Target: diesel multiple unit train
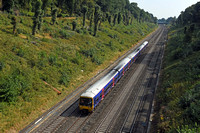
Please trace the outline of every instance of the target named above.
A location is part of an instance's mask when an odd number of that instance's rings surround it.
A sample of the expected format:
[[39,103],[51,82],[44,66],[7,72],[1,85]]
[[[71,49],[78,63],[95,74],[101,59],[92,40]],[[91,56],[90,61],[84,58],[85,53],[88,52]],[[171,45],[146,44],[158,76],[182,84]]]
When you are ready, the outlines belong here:
[[92,112],[97,106],[104,98],[108,93],[111,89],[120,79],[126,72],[130,67],[136,60],[140,55],[141,53],[145,48],[148,44],[148,43],[146,40],[144,43],[139,46],[130,54],[119,62],[119,64],[117,65],[104,76],[87,89],[80,97],[79,102],[79,107],[80,111],[85,112]]

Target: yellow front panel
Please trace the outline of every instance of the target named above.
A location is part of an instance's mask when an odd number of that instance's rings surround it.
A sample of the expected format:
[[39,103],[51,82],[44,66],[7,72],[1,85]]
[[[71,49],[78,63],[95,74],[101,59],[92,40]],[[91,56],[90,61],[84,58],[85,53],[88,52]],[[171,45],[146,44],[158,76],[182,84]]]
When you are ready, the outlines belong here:
[[[89,110],[87,111],[92,112],[94,107],[94,100],[92,98],[92,107],[80,105],[79,103],[79,109],[82,110]],[[84,98],[86,98],[85,96]]]

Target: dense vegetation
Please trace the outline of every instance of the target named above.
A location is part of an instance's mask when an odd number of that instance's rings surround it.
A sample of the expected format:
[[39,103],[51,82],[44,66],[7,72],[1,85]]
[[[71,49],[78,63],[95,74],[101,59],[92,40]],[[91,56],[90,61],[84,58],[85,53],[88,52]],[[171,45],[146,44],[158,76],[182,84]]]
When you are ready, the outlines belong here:
[[[115,18],[116,17],[120,14],[127,25],[129,24],[131,20],[135,18],[137,20],[141,22],[147,21],[150,22],[154,22],[154,24],[157,20],[156,16],[155,18],[151,13],[146,12],[142,9],[140,9],[137,5],[137,3],[130,3],[129,0],[3,0],[3,11],[7,11],[7,12],[19,14],[24,15],[33,16],[33,12],[34,12],[40,8],[39,6],[37,6],[38,1],[40,1],[42,5],[41,4],[41,12],[42,16],[51,16],[51,14],[56,7],[57,11],[58,17],[75,16],[84,16],[85,12],[87,15],[88,19],[90,19],[94,12],[95,7],[96,5],[100,6],[101,14],[102,18],[101,16],[102,21],[111,17],[111,18]],[[85,9],[87,9],[86,13]]]
[[[154,30],[157,26],[153,23],[157,20],[153,15],[138,8],[136,3],[130,3],[124,0],[116,2],[116,0],[99,1],[59,0],[3,0],[3,7],[4,13],[0,13],[0,102],[0,132],[10,132],[17,131],[22,128],[58,102],[80,85],[96,74],[99,70],[104,68],[130,48],[138,41]],[[58,96],[51,87],[47,86],[44,81],[56,88],[63,93]]]
[[171,25],[169,33],[169,40],[166,47],[164,60],[163,65],[161,84],[156,97],[157,101],[156,112],[160,115],[156,115],[155,120],[157,123],[157,128],[153,128],[158,130],[156,131],[163,132],[178,132],[180,133],[185,132],[192,133],[196,132],[200,132],[200,96],[200,2],[188,8],[183,12],[181,14],[176,21],[173,26]]

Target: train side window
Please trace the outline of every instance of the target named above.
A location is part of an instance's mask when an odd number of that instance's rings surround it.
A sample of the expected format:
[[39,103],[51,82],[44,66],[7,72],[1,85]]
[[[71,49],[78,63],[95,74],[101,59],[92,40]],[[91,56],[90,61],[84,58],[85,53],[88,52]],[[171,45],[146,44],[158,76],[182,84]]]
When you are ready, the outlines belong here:
[[99,99],[97,95],[96,102],[97,102],[97,104]]
[[109,86],[107,85],[106,89],[105,87],[105,91],[107,94],[108,88]]

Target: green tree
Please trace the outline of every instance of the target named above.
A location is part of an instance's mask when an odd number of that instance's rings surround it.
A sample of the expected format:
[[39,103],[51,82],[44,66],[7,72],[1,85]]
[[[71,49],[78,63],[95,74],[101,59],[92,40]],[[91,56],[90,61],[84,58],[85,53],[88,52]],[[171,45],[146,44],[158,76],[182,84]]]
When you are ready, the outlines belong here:
[[83,28],[85,26],[86,14],[88,10],[87,6],[83,6],[82,10],[83,14]]
[[94,17],[94,9],[91,10],[90,19],[90,26],[88,27],[92,28],[93,21]]
[[75,0],[70,0],[69,4],[70,6],[69,10],[70,14],[71,17],[74,11],[74,6]]
[[108,17],[108,21],[111,26],[112,20],[112,16],[110,14]]
[[13,26],[13,34],[15,34],[16,33],[16,29],[17,21],[15,16],[14,15],[11,19],[11,23]]
[[52,14],[52,24],[54,25],[56,21],[57,15],[57,10],[59,9],[55,8],[52,10],[51,16]]
[[14,4],[14,0],[3,0],[2,2],[3,6],[2,10],[4,11],[8,11],[7,12],[12,14],[13,12]]
[[50,3],[50,0],[43,0],[42,9],[44,11],[44,15],[45,15],[47,8]]
[[75,31],[76,29],[77,23],[78,22],[74,20],[72,23],[72,30]]
[[98,29],[98,23],[100,19],[101,13],[100,14],[101,11],[99,6],[97,5],[95,6],[94,19],[94,35],[95,37]]
[[37,0],[35,6],[35,14],[33,18],[33,26],[32,35],[35,35],[36,29],[38,26],[38,25],[42,24],[40,22],[40,17],[42,10],[41,9],[42,5],[42,1],[41,0]]
[[43,22],[42,18],[43,16],[43,12],[42,10],[39,16],[38,26],[38,30],[42,29],[41,28],[42,22]]
[[118,14],[118,24],[120,24],[122,20],[122,16],[120,12]]
[[117,20],[117,16],[119,15],[115,14],[114,13],[113,25],[115,25]]

